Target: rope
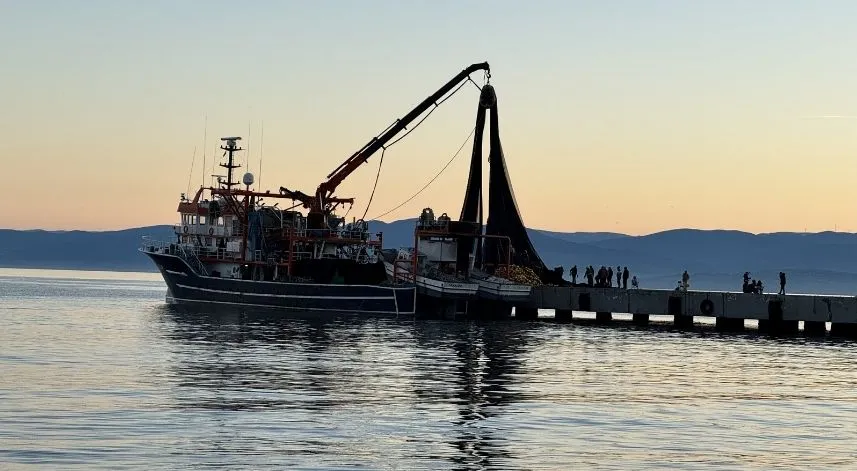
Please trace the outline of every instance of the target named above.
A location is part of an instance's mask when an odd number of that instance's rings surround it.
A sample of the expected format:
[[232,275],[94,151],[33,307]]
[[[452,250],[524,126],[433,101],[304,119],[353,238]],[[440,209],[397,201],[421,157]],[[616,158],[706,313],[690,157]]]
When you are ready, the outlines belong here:
[[[403,135],[385,147],[390,147],[403,139],[413,131],[419,127],[440,105],[457,93],[462,87],[468,83],[468,81],[464,81],[455,89],[448,95],[441,100],[435,103],[434,106],[425,116]],[[469,76],[468,75],[468,80],[475,85],[476,85]]]
[[[431,180],[428,181],[423,187],[410,197],[400,204],[393,208],[377,216],[372,218],[372,220],[377,220],[397,210],[414,199],[432,184],[449,166],[457,157],[470,140],[476,130],[475,126],[465,140],[452,157]],[[364,219],[365,221],[365,214]]]
[[387,147],[383,147],[375,180],[371,194],[368,202],[364,212],[361,218],[365,221],[365,218],[372,203],[379,179],[383,162],[384,156]]
[[[383,162],[384,154],[387,148],[391,147],[403,139],[416,129],[443,103],[454,95],[469,82],[473,84],[476,88],[481,90],[479,86],[468,76],[468,80],[463,82],[449,94],[438,102],[434,103],[434,107],[410,129],[404,134],[392,142],[382,148],[382,152],[376,177],[370,197],[361,219],[365,220],[365,218],[371,205],[374,195],[376,191]],[[441,171],[441,174],[451,162],[451,159]],[[411,199],[419,194],[419,192],[411,198]],[[429,184],[435,180],[433,178]],[[474,133],[471,130],[471,135]],[[426,188],[424,187],[420,192]],[[440,175],[438,174],[435,179]]]

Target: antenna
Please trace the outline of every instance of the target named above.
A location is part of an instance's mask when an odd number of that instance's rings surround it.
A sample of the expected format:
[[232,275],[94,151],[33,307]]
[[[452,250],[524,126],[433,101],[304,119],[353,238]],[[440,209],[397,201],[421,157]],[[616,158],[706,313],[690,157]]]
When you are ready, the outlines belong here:
[[204,131],[203,154],[203,160],[202,169],[203,169],[201,177],[201,187],[205,187],[205,181],[206,155],[205,146],[207,142],[207,112],[204,116]]
[[[246,153],[244,154],[245,166],[248,172],[250,171],[249,162],[251,157],[251,153],[250,142],[252,134],[252,117],[248,121],[248,131],[246,143]],[[252,111],[252,106],[251,109]]]
[[[224,150],[224,157],[227,157],[227,163],[221,163],[220,166],[227,169],[227,179],[225,183],[220,182],[221,187],[231,189],[233,185],[239,184],[233,180],[233,170],[242,166],[234,163],[234,153],[240,151],[245,150],[238,146],[236,142],[241,140],[241,137],[235,137],[227,137],[221,138],[225,145],[221,145],[220,149]],[[250,183],[248,183],[248,188]]]
[[[215,143],[215,149],[213,149],[213,154],[212,165],[211,169],[212,177],[218,177],[216,186],[219,186],[220,182],[220,176],[215,174],[217,171],[216,166],[217,168],[217,157],[219,146]],[[215,187],[215,180],[212,180],[211,184]]]
[[262,164],[263,152],[264,130],[264,122],[262,120],[261,125],[259,157],[259,172],[258,170],[259,176],[258,186],[257,188],[261,189],[263,188],[261,184],[262,180]]
[[[188,181],[187,188],[187,194],[190,194],[190,188],[192,176],[192,173],[195,161],[195,154],[197,149],[196,145],[193,151],[191,168],[190,168]],[[203,175],[204,173],[204,168],[203,170]],[[204,179],[204,174],[203,177]]]

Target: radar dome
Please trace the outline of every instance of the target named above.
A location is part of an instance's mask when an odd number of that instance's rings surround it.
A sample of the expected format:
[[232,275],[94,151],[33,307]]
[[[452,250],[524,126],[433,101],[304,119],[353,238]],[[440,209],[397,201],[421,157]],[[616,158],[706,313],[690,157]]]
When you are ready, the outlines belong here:
[[244,185],[249,186],[253,184],[254,182],[254,177],[252,173],[248,172],[246,173],[245,173],[243,177],[243,181]]

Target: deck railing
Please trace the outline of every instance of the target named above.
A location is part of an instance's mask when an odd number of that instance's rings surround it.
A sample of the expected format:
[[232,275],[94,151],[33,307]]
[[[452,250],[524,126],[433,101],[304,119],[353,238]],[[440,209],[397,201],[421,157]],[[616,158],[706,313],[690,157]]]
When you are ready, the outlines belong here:
[[198,256],[197,251],[192,248],[179,244],[155,240],[144,236],[141,246],[142,251],[150,253],[172,255],[177,256],[183,259],[195,273],[207,277],[208,273]]

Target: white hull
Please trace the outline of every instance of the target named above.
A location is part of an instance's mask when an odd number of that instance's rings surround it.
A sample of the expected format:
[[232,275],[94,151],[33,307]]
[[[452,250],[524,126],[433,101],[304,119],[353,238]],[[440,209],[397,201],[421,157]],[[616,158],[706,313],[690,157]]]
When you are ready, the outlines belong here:
[[494,299],[508,301],[520,301],[528,299],[531,293],[532,287],[528,285],[519,284],[506,281],[502,282],[491,281],[490,279],[475,279],[478,286],[478,292],[481,298]]
[[[417,289],[431,296],[450,298],[472,298],[476,296],[479,289],[479,285],[474,283],[448,282],[417,275],[415,282]],[[385,261],[385,266],[388,276],[392,279],[394,275],[394,264]],[[400,274],[402,270],[400,266],[399,270]]]

